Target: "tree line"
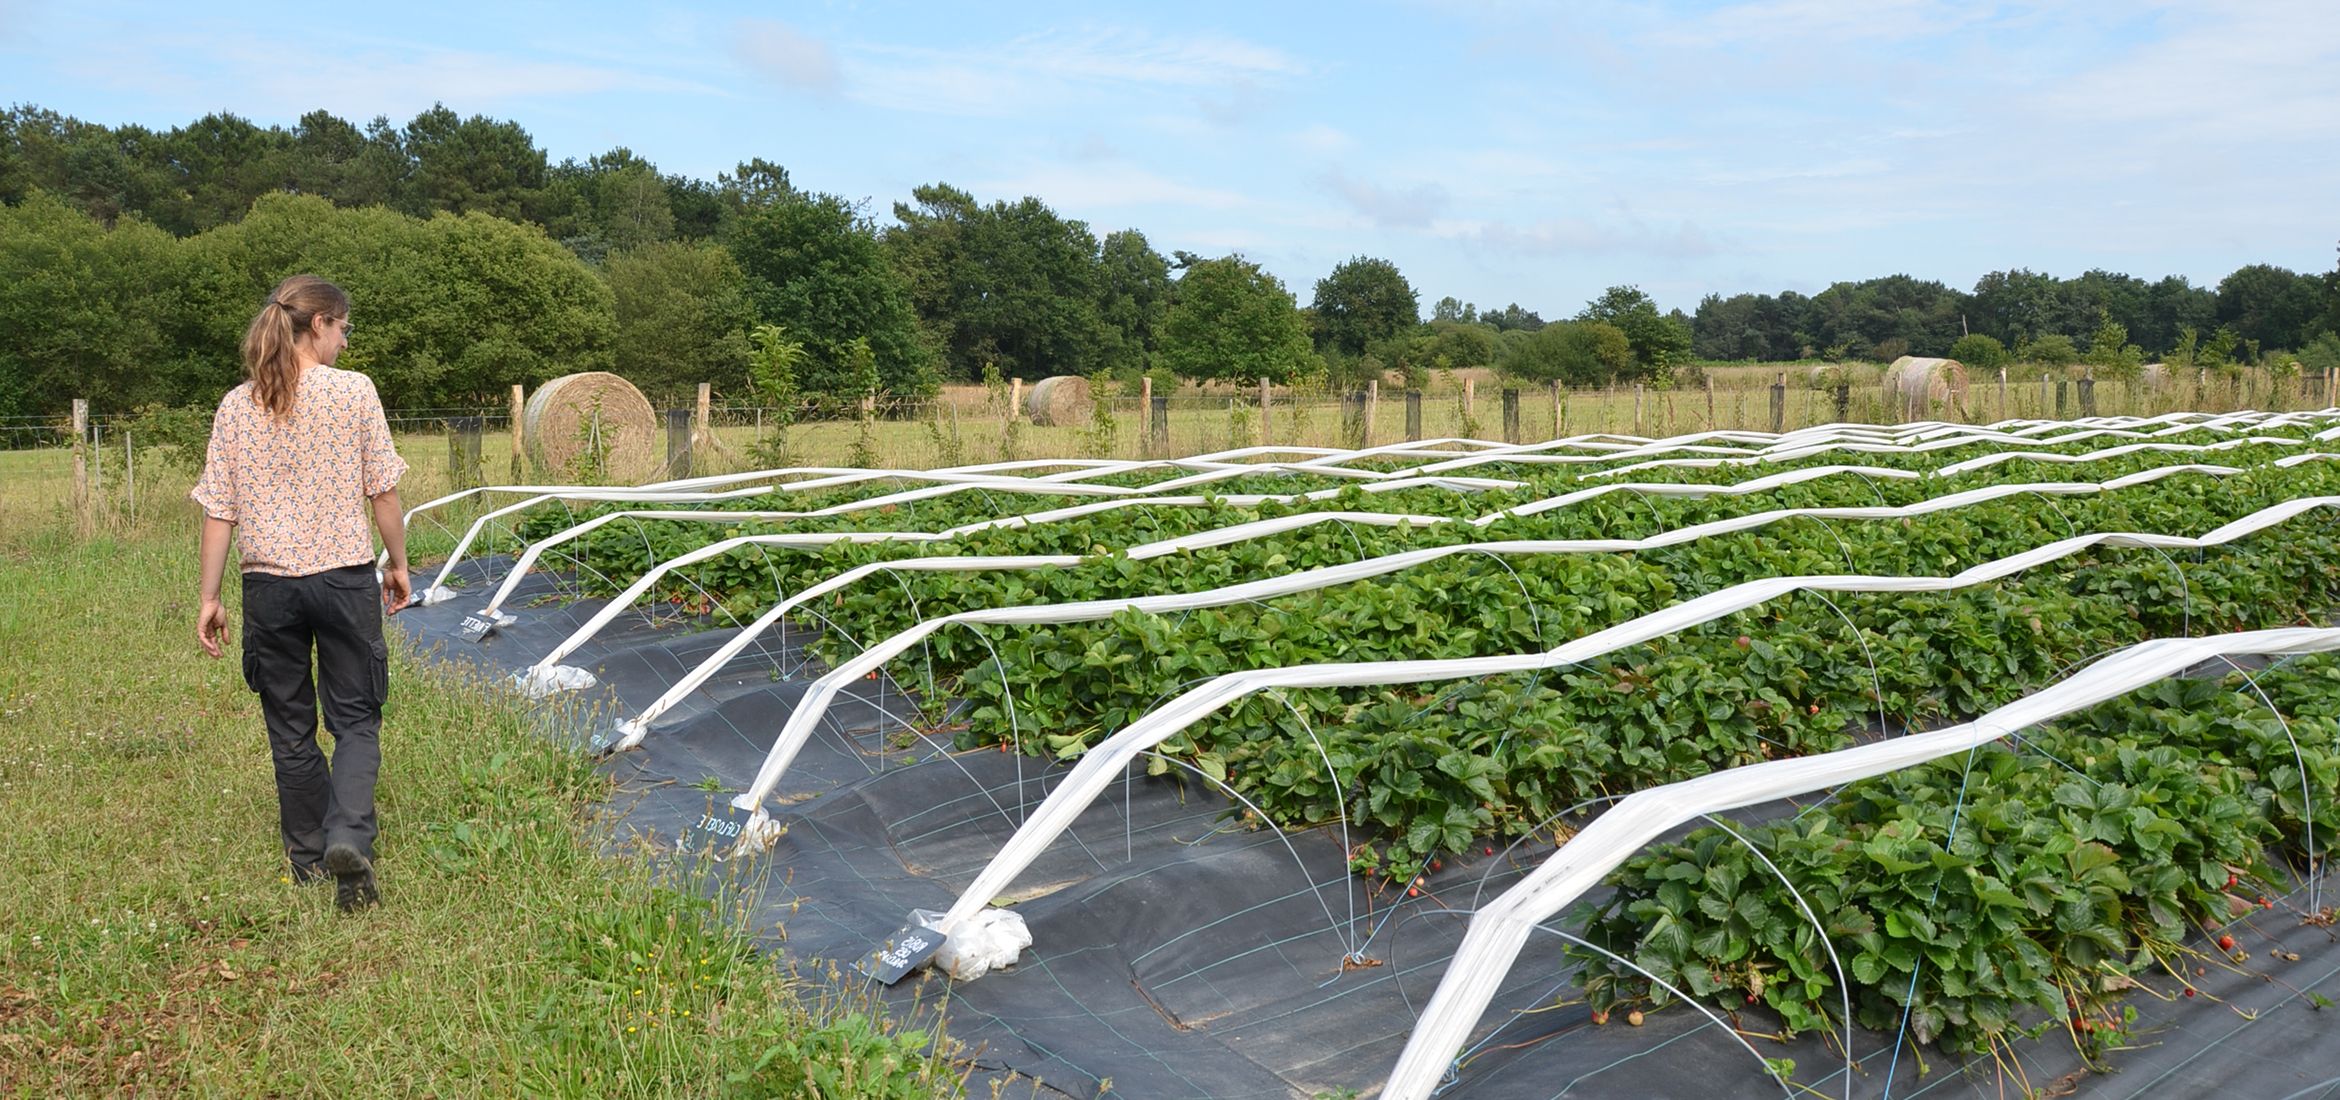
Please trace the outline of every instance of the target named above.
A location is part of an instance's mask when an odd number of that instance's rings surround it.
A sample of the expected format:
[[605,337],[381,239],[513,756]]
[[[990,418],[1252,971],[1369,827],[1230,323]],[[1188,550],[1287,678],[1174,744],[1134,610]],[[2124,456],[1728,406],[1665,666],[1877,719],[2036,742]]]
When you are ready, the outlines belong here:
[[756,157],[709,181],[665,172],[627,149],[554,163],[519,124],[435,107],[399,126],[380,116],[361,126],[319,110],[287,129],[217,113],[166,131],[91,123],[29,105],[0,111],[0,415],[50,415],[80,395],[111,411],[151,404],[208,404],[237,380],[240,329],[276,277],[306,269],[343,283],[356,298],[360,331],[344,362],[373,374],[390,404],[414,408],[492,404],[509,387],[579,370],[617,370],[662,402],[705,380],[740,396],[757,389],[759,349],[784,348],[784,392],[821,397],[929,394],[942,382],[1069,374],[1350,385],[1372,376],[1423,382],[1440,371],[1493,365],[1518,378],[1585,385],[1669,378],[1683,363],[1956,354],[1988,368],[1998,359],[2129,364],[2151,356],[2207,365],[2340,355],[2340,277],[2251,264],[2210,288],[2094,270],[2070,280],[2019,270],[1988,274],[1969,292],[1904,275],[1836,284],[1819,293],[1710,295],[1688,314],[1620,285],[1554,322],[1514,302],[1498,310],[1442,297],[1424,320],[1417,291],[1389,260],[1353,256],[1315,282],[1309,302],[1242,255],[1162,254],[1136,228],[1099,233],[1032,197],[988,201],[943,182],[920,187],[881,216],[866,202],[797,187],[784,166]]

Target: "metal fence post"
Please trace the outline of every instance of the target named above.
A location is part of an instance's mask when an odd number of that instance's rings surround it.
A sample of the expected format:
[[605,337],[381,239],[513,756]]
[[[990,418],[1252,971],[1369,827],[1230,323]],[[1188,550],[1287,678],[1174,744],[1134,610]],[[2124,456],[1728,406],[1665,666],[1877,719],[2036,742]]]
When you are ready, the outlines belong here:
[[1340,394],[1342,425],[1341,437],[1343,446],[1354,449],[1367,446],[1368,431],[1366,420],[1368,405],[1365,390],[1353,389]]
[[445,421],[448,443],[448,466],[450,487],[458,489],[472,488],[484,483],[484,470],[481,452],[481,436],[484,418],[479,416],[452,417]]
[[691,477],[691,410],[687,408],[672,408],[665,411],[667,435],[666,477],[670,479]]

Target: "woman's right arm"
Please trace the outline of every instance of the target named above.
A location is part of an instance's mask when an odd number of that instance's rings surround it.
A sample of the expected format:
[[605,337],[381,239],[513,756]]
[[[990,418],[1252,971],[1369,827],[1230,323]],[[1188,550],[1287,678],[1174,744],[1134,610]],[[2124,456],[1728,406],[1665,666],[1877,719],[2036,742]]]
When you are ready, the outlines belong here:
[[197,635],[199,646],[213,658],[221,657],[228,620],[220,598],[229,546],[239,512],[235,506],[238,457],[238,427],[231,417],[228,402],[223,400],[214,422],[207,448],[205,467],[190,495],[203,510],[199,547],[200,571]]
[[228,623],[221,592],[229,544],[234,527],[233,523],[207,514],[203,517],[200,539],[201,577],[197,635],[199,644],[213,658],[221,657]]

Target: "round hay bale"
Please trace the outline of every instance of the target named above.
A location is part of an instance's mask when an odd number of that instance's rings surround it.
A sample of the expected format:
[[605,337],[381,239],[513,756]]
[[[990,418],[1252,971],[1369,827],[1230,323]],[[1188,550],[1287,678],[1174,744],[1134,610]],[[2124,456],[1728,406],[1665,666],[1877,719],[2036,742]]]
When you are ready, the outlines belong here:
[[1864,384],[1864,379],[1874,382],[1874,372],[1864,364],[1854,363],[1829,363],[1809,367],[1806,376],[1806,383],[1811,390],[1832,391],[1839,388]]
[[1962,407],[1968,387],[1966,368],[1959,361],[1943,358],[1904,356],[1894,361],[1886,370],[1884,387],[1889,407],[1905,421],[1927,419],[1936,409]]
[[1050,376],[1041,380],[1026,395],[1024,412],[1029,422],[1039,426],[1068,426],[1080,424],[1087,420],[1092,405],[1089,382],[1083,376]]
[[[528,399],[522,412],[528,452],[537,469],[552,477],[599,473],[605,481],[634,484],[655,475],[660,463],[658,419],[651,405],[635,387],[620,376],[605,372],[586,372],[557,377],[542,385]],[[596,450],[603,457],[600,471],[590,470]]]

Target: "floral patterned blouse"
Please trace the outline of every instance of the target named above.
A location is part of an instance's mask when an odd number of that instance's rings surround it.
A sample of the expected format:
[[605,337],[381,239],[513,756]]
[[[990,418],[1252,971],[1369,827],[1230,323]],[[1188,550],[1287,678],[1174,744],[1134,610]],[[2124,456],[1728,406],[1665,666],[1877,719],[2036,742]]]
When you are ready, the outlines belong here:
[[408,466],[396,453],[374,382],[365,374],[312,364],[299,377],[292,414],[275,419],[255,401],[249,381],[226,394],[215,416],[205,468],[190,495],[210,516],[236,524],[244,571],[296,577],[374,561],[374,537],[367,499],[393,489]]

